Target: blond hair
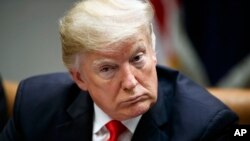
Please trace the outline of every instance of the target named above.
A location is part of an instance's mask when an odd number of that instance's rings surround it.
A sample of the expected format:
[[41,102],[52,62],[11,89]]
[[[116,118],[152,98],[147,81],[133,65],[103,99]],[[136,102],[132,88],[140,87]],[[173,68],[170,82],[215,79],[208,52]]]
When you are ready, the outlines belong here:
[[145,2],[138,0],[84,0],[75,4],[60,21],[60,31],[62,47],[62,56],[65,66],[69,69],[73,67],[78,63],[77,56],[83,52],[87,51],[91,51],[103,49],[109,49],[107,48],[103,48],[111,44],[127,38],[139,32],[143,27],[150,30],[150,25],[154,14],[152,6],[149,2]]

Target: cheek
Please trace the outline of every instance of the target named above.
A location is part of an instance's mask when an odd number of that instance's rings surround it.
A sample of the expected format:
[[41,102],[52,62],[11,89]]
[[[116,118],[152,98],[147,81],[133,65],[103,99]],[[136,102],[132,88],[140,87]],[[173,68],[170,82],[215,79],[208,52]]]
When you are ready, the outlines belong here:
[[156,58],[155,60],[152,56],[152,58],[147,58],[149,59],[145,62],[147,62],[144,67],[142,71],[142,73],[144,76],[148,76],[144,78],[147,79],[156,79],[157,78],[156,75]]
[[119,88],[117,84],[117,83],[106,82],[104,81],[100,81],[98,82],[92,82],[91,85],[88,90],[91,95],[92,95],[91,97],[95,100],[97,100],[101,102],[105,103],[104,101],[111,103],[109,102],[114,101],[115,101],[117,94],[119,90]]
[[115,99],[116,95],[117,92],[118,94],[119,88],[119,83],[118,83],[116,78],[115,78],[111,80],[104,80],[97,75],[93,72],[89,71],[89,73],[87,73],[85,79],[86,81],[87,89],[89,92],[91,96],[94,100],[96,100],[100,101],[105,99],[105,101],[111,101]]
[[146,87],[153,95],[157,95],[157,88],[158,84],[157,81],[157,77],[156,68],[154,64],[154,61],[150,61],[150,63],[146,64],[146,66],[145,67],[141,73],[141,80],[142,86],[143,84],[145,88]]

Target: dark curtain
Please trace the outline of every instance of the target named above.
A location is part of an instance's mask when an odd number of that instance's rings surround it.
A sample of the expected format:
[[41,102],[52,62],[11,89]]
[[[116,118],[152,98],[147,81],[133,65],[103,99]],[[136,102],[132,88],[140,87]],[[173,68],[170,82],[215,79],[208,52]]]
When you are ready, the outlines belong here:
[[182,0],[182,13],[184,17],[185,27],[188,35],[204,66],[206,70],[212,86],[216,84],[221,78],[238,63],[250,54],[250,40],[249,36],[250,32],[249,28],[250,24],[249,20],[250,16],[250,5],[248,0]]

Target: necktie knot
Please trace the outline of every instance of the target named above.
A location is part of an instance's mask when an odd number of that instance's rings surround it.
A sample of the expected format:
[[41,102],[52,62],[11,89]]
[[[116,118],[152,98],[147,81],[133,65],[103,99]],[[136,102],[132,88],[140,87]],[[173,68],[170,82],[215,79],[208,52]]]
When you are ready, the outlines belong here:
[[117,141],[119,136],[126,130],[126,128],[121,122],[116,120],[113,120],[111,121],[106,124],[106,128],[109,130],[110,136],[109,141]]

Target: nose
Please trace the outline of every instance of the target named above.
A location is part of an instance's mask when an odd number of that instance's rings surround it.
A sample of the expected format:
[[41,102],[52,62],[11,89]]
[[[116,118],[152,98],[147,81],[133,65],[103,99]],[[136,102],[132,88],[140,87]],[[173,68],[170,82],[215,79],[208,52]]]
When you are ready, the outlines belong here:
[[124,91],[128,92],[132,92],[132,91],[136,86],[138,83],[138,82],[135,75],[135,70],[133,69],[136,69],[132,67],[134,66],[129,66],[129,65],[125,67],[124,68],[122,72],[122,87]]

